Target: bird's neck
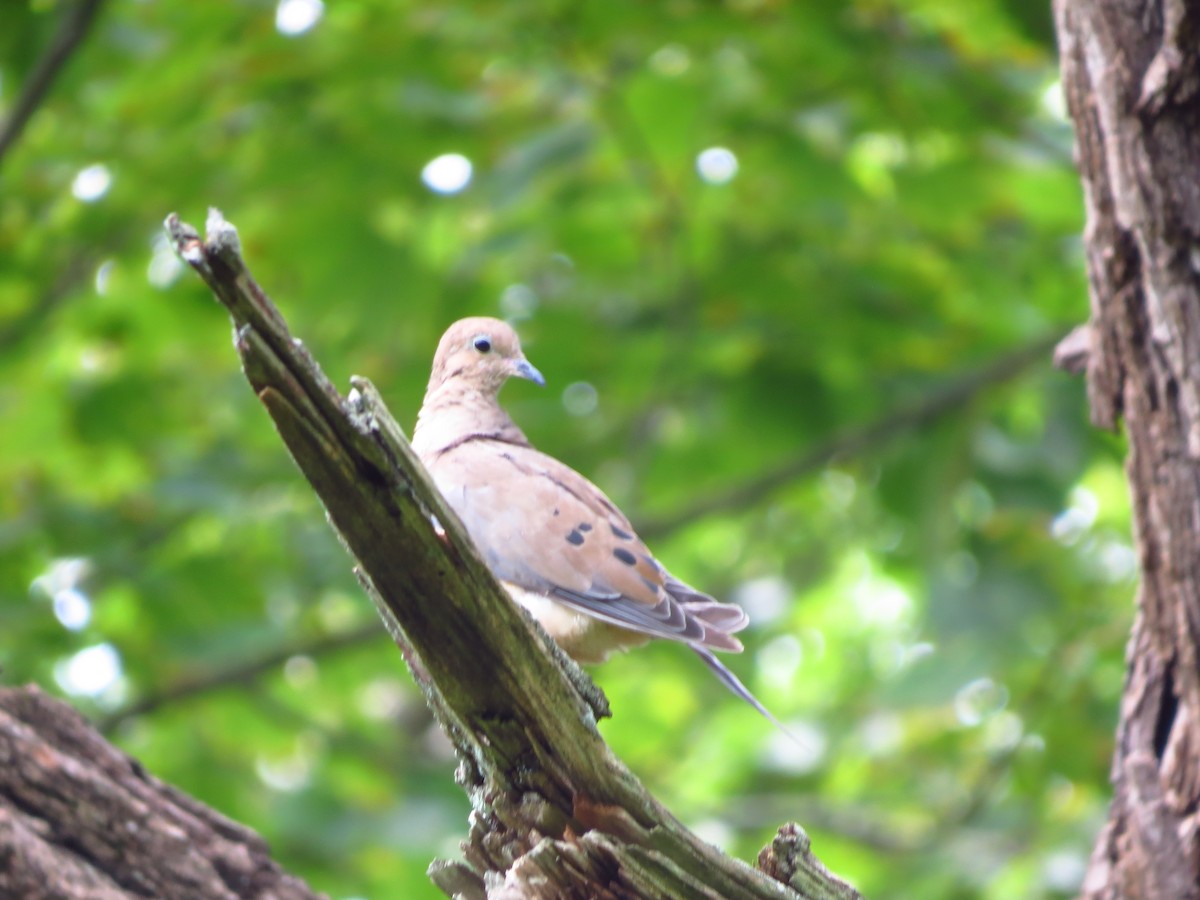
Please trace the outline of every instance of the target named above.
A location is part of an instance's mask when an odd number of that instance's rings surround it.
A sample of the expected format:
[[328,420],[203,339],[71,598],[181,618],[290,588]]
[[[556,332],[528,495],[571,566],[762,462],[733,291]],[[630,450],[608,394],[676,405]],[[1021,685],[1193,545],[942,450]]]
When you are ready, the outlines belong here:
[[523,445],[529,445],[525,435],[501,407],[495,394],[450,383],[431,385],[426,394],[414,429],[412,445],[419,457],[426,460],[466,440],[474,438],[488,438]]

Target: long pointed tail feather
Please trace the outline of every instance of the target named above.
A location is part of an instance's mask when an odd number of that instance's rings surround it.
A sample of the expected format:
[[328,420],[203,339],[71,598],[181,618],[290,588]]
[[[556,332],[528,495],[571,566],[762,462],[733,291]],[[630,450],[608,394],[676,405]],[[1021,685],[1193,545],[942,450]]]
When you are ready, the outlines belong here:
[[726,667],[713,653],[703,646],[691,644],[691,648],[705,663],[727,689],[748,704],[789,738],[802,747],[807,746],[799,738],[785,727],[752,693],[733,672]]

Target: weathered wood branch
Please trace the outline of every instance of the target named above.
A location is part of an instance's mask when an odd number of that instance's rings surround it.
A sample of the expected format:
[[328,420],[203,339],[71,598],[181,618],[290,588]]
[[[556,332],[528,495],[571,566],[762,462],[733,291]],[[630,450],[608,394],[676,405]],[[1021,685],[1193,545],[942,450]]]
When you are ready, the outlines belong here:
[[1175,900],[1200,897],[1200,515],[1200,130],[1199,7],[1183,0],[1055,0],[1064,89],[1077,134],[1077,155],[1087,206],[1086,248],[1091,299],[1085,363],[1093,422],[1109,429],[1124,421],[1129,438],[1127,469],[1132,495],[1137,549],[1142,573],[1112,771],[1114,797],[1107,823],[1096,843],[1082,890],[1086,898],[1170,897]]
[[461,759],[457,777],[474,804],[464,862],[434,862],[430,877],[450,895],[465,897],[857,897],[856,891],[831,875],[813,856],[799,826],[787,825],[763,857],[767,873],[724,855],[692,834],[662,807],[611,752],[595,729],[596,718],[609,714],[605,699],[592,683],[503,592],[434,488],[370,383],[358,378],[348,399],[340,396],[244,267],[235,230],[214,211],[209,216],[207,241],[172,215],[166,228],[181,256],[199,273],[234,319],[235,341],[247,378],[273,419],[291,454],[326,506],[329,519],[358,564],[356,570]]
[[147,774],[138,763],[105,742],[77,711],[33,688],[0,688],[0,897],[105,900],[139,897],[240,898],[303,900],[319,897],[300,880],[283,872],[271,859],[265,842],[257,835]]

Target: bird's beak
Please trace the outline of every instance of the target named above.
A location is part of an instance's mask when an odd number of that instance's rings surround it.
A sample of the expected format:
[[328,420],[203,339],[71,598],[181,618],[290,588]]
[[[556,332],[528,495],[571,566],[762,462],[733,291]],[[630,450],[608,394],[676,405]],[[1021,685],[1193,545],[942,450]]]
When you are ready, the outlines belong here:
[[538,385],[544,387],[545,385],[545,380],[542,374],[530,363],[523,358],[515,361],[513,371],[516,376],[533,382]]

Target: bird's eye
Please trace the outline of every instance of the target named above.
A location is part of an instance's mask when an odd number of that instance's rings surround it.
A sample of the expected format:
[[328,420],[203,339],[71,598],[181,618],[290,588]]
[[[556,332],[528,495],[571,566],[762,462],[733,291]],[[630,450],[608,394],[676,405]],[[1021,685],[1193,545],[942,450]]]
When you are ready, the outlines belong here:
[[474,348],[481,353],[487,353],[491,350],[492,346],[490,339],[485,336],[479,336],[474,339],[473,344]]

